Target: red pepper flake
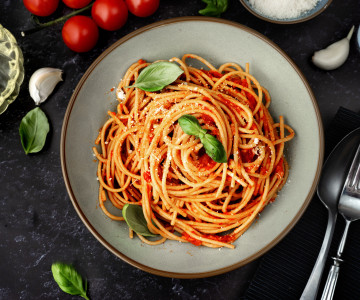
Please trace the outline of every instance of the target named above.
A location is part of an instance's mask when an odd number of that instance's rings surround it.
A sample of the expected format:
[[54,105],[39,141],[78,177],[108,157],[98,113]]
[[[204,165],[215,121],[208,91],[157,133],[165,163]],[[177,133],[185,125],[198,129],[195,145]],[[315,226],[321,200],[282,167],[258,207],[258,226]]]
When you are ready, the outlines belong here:
[[144,64],[147,62],[145,60],[141,59],[139,59],[138,62],[138,64]]

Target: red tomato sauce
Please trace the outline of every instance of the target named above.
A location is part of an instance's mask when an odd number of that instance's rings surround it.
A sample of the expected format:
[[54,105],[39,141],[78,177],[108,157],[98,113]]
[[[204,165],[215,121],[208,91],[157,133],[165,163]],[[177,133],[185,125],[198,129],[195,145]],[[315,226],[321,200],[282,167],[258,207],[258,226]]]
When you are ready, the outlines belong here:
[[205,101],[210,102],[212,102],[209,100],[211,99],[205,96],[204,95],[202,99]]
[[220,95],[219,96],[222,102],[230,108],[238,112],[238,113],[242,113],[242,109],[240,107],[233,103],[229,100]]
[[264,133],[269,132],[269,123],[268,119],[264,113],[263,116],[261,118],[262,122],[263,120]]
[[182,238],[186,240],[192,244],[196,246],[200,246],[202,243],[201,241],[196,239],[192,237],[184,231],[182,234]]
[[[254,110],[257,104],[257,102],[255,98],[251,93],[244,91],[243,91],[246,98],[247,98],[250,109]],[[231,78],[230,80],[235,83],[241,85],[246,88],[248,88],[248,83],[246,79],[235,78]]]
[[199,169],[203,169],[208,170],[212,168],[216,165],[216,162],[205,153],[202,155],[201,155],[198,161],[198,165]]
[[149,171],[145,171],[143,175],[144,180],[148,183],[151,183],[151,175]]
[[220,78],[224,75],[219,72],[214,70],[213,70],[202,70],[205,74],[211,78]]
[[269,158],[265,163],[266,164],[262,166],[260,170],[260,174],[263,175],[264,175],[268,172],[270,165],[271,162]]
[[275,168],[275,173],[279,178],[283,178],[284,176],[284,169],[283,158],[281,158],[278,163],[276,167]]
[[242,162],[247,163],[252,162],[254,158],[255,155],[252,149],[252,148],[250,149],[243,149],[240,151],[240,155],[242,160]]
[[234,241],[236,238],[236,236],[231,234],[221,236],[219,235],[214,235],[208,234],[210,235],[203,235],[204,238],[212,239],[213,240],[226,243],[230,243]]
[[210,125],[215,125],[215,123],[213,119],[213,118],[206,114],[201,114],[200,118],[201,116],[201,118],[204,122],[206,124],[212,126]]

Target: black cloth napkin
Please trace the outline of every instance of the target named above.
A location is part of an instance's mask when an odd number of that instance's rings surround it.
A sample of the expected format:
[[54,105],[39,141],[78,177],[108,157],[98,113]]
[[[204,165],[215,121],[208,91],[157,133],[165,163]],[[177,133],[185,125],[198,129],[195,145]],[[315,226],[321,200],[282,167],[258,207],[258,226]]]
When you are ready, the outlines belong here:
[[[313,199],[302,217],[288,235],[277,245],[262,257],[258,268],[244,296],[245,300],[265,300],[282,299],[286,300],[299,299],[310,275],[322,244],[327,224],[327,210],[315,194]],[[343,300],[350,299],[360,299],[360,221],[351,224],[343,256],[344,261],[340,268],[340,273],[335,292],[334,298]],[[325,158],[342,138],[347,134],[360,126],[360,115],[341,107],[325,132]],[[322,282],[317,296],[320,298],[332,261],[331,257],[336,255],[336,251],[345,225],[343,218],[339,215],[333,240],[322,278]]]

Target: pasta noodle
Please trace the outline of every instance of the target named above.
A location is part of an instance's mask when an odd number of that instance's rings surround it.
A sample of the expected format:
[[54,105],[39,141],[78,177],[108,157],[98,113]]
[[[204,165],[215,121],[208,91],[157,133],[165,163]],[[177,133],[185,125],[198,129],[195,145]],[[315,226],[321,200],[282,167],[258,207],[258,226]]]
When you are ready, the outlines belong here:
[[[185,54],[181,59],[173,57],[170,61],[178,64],[184,72],[177,80],[158,92],[146,92],[138,88],[130,87],[138,77],[140,72],[150,64],[142,59],[130,66],[117,88],[118,103],[116,112],[108,112],[109,117],[101,129],[95,143],[100,146],[92,148],[98,160],[97,176],[99,180],[99,205],[108,217],[115,220],[125,220],[120,216],[116,216],[108,211],[104,203],[109,200],[119,211],[127,203],[141,206],[148,228],[152,233],[161,235],[161,239],[155,240],[139,236],[144,242],[156,245],[168,239],[211,247],[223,247],[234,248],[233,242],[245,232],[268,203],[274,201],[278,192],[286,182],[289,168],[283,153],[284,143],[294,138],[294,131],[284,123],[283,117],[279,116],[279,122],[275,123],[268,110],[270,103],[270,95],[249,72],[249,65],[246,64],[245,70],[235,63],[226,63],[217,68],[201,57],[193,54]],[[197,118],[201,126],[214,136],[223,144],[228,158],[227,163],[216,163],[206,154],[203,146],[198,138],[184,133],[177,121],[181,116],[189,113]],[[204,64],[206,70],[193,67],[186,63],[190,59],[197,60]]]

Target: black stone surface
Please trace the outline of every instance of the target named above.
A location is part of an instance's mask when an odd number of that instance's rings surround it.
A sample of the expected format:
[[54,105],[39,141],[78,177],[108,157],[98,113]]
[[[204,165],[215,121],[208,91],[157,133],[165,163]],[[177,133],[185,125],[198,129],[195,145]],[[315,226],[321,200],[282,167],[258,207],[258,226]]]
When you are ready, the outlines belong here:
[[[237,299],[242,298],[258,264],[258,260],[234,271],[222,275],[201,279],[185,280],[160,277],[143,272],[123,262],[103,247],[84,226],[72,206],[63,181],[60,163],[60,139],[62,123],[68,102],[77,83],[90,64],[108,47],[120,38],[136,29],[156,21],[181,16],[194,16],[205,4],[199,1],[162,0],[158,12],[147,18],[138,18],[131,15],[123,28],[115,32],[100,31],[100,39],[96,48],[85,54],[74,53],[64,45],[61,36],[61,24],[21,38],[20,32],[33,27],[29,12],[25,9],[21,0],[0,0],[0,23],[14,34],[24,53],[26,75],[19,97],[0,118],[0,299],[76,299],[61,291],[53,280],[50,268],[54,261],[72,262],[89,283],[89,295],[91,299]],[[349,56],[345,64],[337,70],[326,72],[316,68],[311,62],[312,53],[346,36],[351,26],[360,24],[360,3],[356,0],[333,1],[328,9],[316,18],[303,23],[288,25],[272,24],[254,17],[236,0],[229,0],[229,10],[221,17],[243,24],[260,32],[280,46],[294,61],[305,75],[317,99],[325,129],[340,106],[356,111],[360,111],[360,53],[353,38]],[[61,68],[64,72],[64,82],[59,84],[52,95],[41,107],[47,115],[52,127],[44,149],[36,155],[25,155],[21,146],[18,130],[21,119],[34,105],[27,88],[30,76],[36,69],[47,66]],[[55,16],[62,15],[70,11],[61,2]]]

